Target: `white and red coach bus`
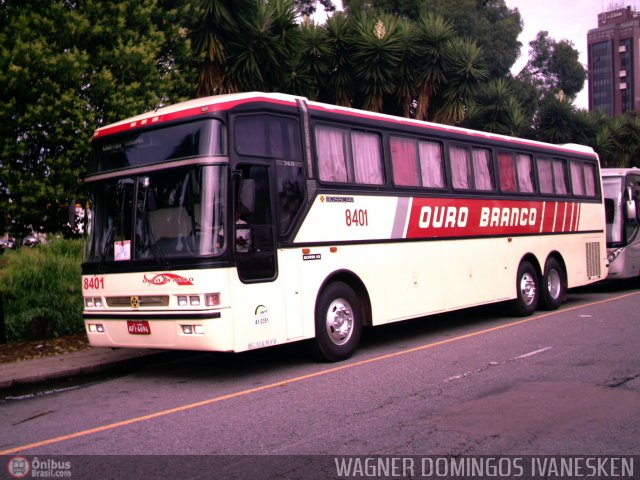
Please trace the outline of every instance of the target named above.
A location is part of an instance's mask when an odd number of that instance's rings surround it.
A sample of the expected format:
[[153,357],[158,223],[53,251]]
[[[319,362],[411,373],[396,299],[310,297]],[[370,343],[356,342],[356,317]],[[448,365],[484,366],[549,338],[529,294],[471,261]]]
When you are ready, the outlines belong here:
[[378,325],[471,306],[509,300],[519,314],[529,315],[539,307],[558,308],[568,289],[606,277],[605,221],[598,158],[591,149],[580,146],[558,146],[322,104],[283,94],[245,93],[204,98],[167,107],[98,129],[94,135],[87,183],[92,197],[90,234],[83,265],[84,318],[90,342],[93,346],[186,349],[236,352],[311,338],[315,350],[328,361],[351,356],[359,341],[363,325]]

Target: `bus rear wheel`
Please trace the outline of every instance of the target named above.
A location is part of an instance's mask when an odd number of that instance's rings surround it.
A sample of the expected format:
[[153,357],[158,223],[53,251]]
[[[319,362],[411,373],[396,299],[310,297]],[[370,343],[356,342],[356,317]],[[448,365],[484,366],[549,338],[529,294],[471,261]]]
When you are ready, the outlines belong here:
[[323,289],[317,300],[315,314],[315,331],[314,354],[318,359],[333,362],[343,360],[351,356],[359,344],[362,332],[362,315],[360,311],[358,298],[352,288],[342,282],[333,282]]
[[546,261],[544,271],[541,293],[541,303],[543,308],[547,310],[555,310],[561,305],[565,297],[567,288],[566,277],[563,269],[559,263],[555,258],[551,257]]
[[539,290],[539,279],[536,270],[531,263],[527,261],[523,261],[520,265],[518,269],[516,281],[516,298],[513,302],[514,311],[519,316],[529,316],[535,311],[538,305],[540,295]]

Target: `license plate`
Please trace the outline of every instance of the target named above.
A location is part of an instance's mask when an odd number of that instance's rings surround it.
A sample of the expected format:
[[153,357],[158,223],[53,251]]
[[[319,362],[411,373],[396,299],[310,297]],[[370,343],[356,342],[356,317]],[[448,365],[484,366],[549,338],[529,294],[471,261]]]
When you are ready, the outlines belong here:
[[150,327],[148,321],[127,321],[128,333],[138,335],[150,335],[151,333]]

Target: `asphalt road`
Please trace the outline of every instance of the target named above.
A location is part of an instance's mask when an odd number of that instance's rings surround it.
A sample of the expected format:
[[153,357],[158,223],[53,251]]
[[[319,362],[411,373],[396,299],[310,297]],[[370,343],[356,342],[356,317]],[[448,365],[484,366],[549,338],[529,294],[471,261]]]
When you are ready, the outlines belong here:
[[[525,319],[506,316],[504,305],[469,309],[365,331],[362,346],[351,360],[336,364],[313,363],[303,343],[241,354],[195,353],[189,356],[179,355],[120,377],[103,379],[54,393],[5,400],[0,406],[0,455],[50,455],[173,455],[166,461],[137,461],[145,468],[168,474],[182,455],[419,455],[640,455],[640,282],[601,285],[570,292],[567,303],[556,312],[539,312]],[[214,466],[227,477],[243,461],[233,457],[216,457],[225,464]],[[325,457],[318,457],[319,465],[311,470],[322,477],[332,474]],[[121,457],[122,474],[131,468],[131,457]]]

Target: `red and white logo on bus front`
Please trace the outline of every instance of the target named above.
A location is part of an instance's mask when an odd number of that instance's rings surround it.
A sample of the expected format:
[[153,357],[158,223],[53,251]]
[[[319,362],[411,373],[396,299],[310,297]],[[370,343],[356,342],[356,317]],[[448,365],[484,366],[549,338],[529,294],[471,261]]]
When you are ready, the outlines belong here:
[[182,276],[176,274],[170,273],[160,273],[155,275],[150,278],[147,278],[147,275],[144,275],[143,283],[156,286],[163,285],[170,283],[176,283],[177,285],[184,286],[193,285],[193,278],[186,278]]
[[413,198],[406,238],[413,238],[480,236],[487,235],[511,235],[577,231],[581,204],[564,202],[513,201],[464,199],[435,199]]

